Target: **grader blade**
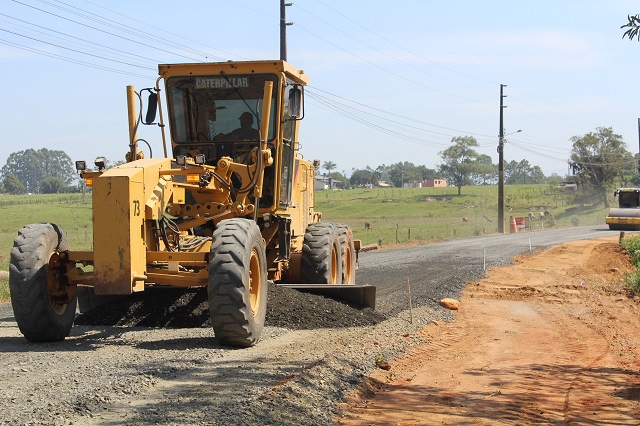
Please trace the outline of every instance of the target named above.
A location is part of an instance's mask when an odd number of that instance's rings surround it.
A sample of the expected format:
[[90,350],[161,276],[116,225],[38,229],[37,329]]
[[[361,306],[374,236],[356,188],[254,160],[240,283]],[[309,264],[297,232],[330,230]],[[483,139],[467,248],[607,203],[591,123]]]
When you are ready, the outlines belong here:
[[365,307],[375,309],[376,295],[376,287],[369,285],[356,285],[334,284],[277,284],[278,286],[292,288],[304,292],[325,296]]

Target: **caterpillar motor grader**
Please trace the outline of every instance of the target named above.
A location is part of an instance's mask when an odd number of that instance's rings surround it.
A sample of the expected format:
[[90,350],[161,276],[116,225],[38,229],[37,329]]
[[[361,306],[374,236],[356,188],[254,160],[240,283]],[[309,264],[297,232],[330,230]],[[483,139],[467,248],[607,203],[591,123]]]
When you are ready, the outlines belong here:
[[[132,86],[127,87],[130,142],[125,164],[108,169],[100,157],[94,162],[97,169],[89,170],[83,160],[75,163],[80,175],[92,189],[93,225],[93,251],[74,251],[69,247],[63,230],[51,223],[27,225],[19,231],[11,251],[10,274],[11,301],[20,331],[31,341],[62,341],[70,332],[76,311],[78,289],[88,287],[97,296],[124,295],[142,291],[149,286],[207,287],[212,327],[216,338],[228,345],[244,347],[257,343],[265,321],[268,282],[328,293],[371,307],[375,305],[375,287],[355,285],[359,241],[354,240],[350,227],[321,221],[322,214],[315,210],[315,175],[319,162],[307,162],[299,152],[298,130],[303,114],[303,86],[308,83],[305,73],[280,60],[262,61],[160,65],[155,87],[136,92]],[[140,123],[160,126],[165,154],[162,158],[145,158],[138,146],[137,130]],[[167,144],[160,92],[165,90],[170,138]],[[147,113],[136,111],[143,92],[148,92]]]

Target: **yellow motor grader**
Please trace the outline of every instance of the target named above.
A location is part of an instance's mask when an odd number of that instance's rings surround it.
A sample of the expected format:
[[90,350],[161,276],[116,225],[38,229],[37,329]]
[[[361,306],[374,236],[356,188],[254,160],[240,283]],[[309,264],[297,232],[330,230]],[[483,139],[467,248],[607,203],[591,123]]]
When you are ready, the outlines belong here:
[[[78,290],[88,288],[97,296],[124,295],[142,291],[148,286],[207,287],[212,327],[217,339],[226,344],[243,347],[257,343],[264,326],[269,283],[323,292],[371,307],[375,305],[375,287],[355,285],[359,241],[354,240],[350,227],[321,221],[321,213],[315,211],[315,177],[319,162],[306,161],[299,152],[298,130],[303,114],[303,87],[308,83],[305,73],[280,60],[263,61],[159,65],[159,76],[154,87],[137,92],[130,85],[127,89],[130,141],[125,164],[106,170],[104,159],[98,158],[92,171],[83,160],[75,163],[80,175],[92,189],[93,223],[93,251],[75,251],[70,249],[63,231],[53,223],[27,225],[19,231],[11,251],[10,274],[11,301],[20,330],[29,341],[62,341],[70,332],[76,312]],[[145,158],[138,145],[137,129],[140,124],[157,124],[161,129],[164,152],[163,158]],[[165,90],[168,123],[164,122],[160,92]],[[143,94],[148,94],[147,113],[137,112],[137,102],[143,103]],[[166,123],[170,129],[170,145],[165,132]]]

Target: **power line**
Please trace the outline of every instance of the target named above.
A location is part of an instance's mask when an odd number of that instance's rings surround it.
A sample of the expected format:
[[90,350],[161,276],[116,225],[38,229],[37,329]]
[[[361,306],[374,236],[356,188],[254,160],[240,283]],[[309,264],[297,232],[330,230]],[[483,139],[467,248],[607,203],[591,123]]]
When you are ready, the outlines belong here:
[[[78,37],[49,28],[26,21],[6,14],[0,13],[0,15],[41,29],[70,38],[81,41],[88,44],[91,44],[107,49],[124,54],[124,55],[131,56],[137,59],[139,58],[151,61],[155,63],[159,63],[159,61],[149,58],[135,54],[130,53],[120,49],[113,48],[113,47],[94,42],[89,41],[82,38]],[[46,33],[41,31],[31,30],[44,35],[49,35]],[[19,28],[27,29],[27,27],[15,25]],[[8,21],[4,21],[2,22],[9,23]]]
[[[354,40],[380,53],[385,56],[390,58],[406,66],[425,74],[458,86],[475,90],[480,90],[476,88],[464,85],[436,74],[431,73],[412,64],[386,52],[348,33],[341,28],[323,19],[301,7],[299,3],[295,3],[296,8],[306,13],[337,31]],[[341,14],[331,7],[330,9],[346,18],[345,15]],[[372,32],[375,35],[387,41],[376,33]],[[420,57],[420,59],[428,60],[428,59]]]
[[147,75],[138,74],[116,69],[99,65],[77,60],[72,58],[62,56],[23,45],[6,40],[0,38],[0,44],[4,44],[18,49],[28,51],[60,60],[77,64],[93,68],[126,75],[137,77],[146,78],[150,77]]
[[[84,0],[85,2],[110,12],[114,14],[152,28],[182,39],[187,41],[191,43],[195,43],[215,50],[223,53],[230,56],[234,56],[243,59],[250,59],[241,56],[234,53],[210,46],[202,43],[185,37],[179,34],[169,31],[165,28],[161,28],[144,22],[103,6],[89,0]],[[209,54],[206,52],[200,52],[207,57],[210,56],[215,56]],[[216,56],[217,58],[224,59]]]
[[[441,129],[448,130],[463,134],[472,135],[494,139],[494,136],[490,135],[483,134],[452,128],[414,119],[398,114],[387,111],[353,100],[340,96],[313,86],[307,86],[310,88],[342,100],[367,108],[376,111],[387,114],[391,116],[398,117],[402,118],[408,121],[423,124]],[[450,134],[439,133],[434,131],[429,131],[437,134],[451,136]]]
[[144,43],[107,31],[77,21],[30,5],[24,3],[17,0],[11,0],[14,2],[33,9],[56,17],[82,26],[97,31],[125,40],[167,53],[185,58],[192,61],[203,62],[188,56],[178,54],[174,52]]
[[[472,75],[441,64],[408,49],[403,45],[396,43],[374,31],[327,4],[321,0],[315,0],[334,13],[363,29],[378,38],[390,44],[399,49],[442,68],[457,74],[493,84],[498,84],[489,80]],[[377,48],[347,33],[338,27],[315,15],[309,12],[298,5],[296,7],[328,25],[334,29],[346,35],[387,56],[395,59],[404,64],[416,69],[420,69],[393,56],[388,54]],[[587,121],[577,119],[553,112],[526,102],[520,100],[520,103],[542,111],[548,114],[556,116],[573,122],[588,123]],[[558,122],[545,117],[541,117],[522,110],[518,110],[524,114],[533,116],[548,121],[558,123]],[[532,95],[522,90],[516,90],[519,92],[544,101],[545,102],[558,104],[554,102],[546,100],[538,96]],[[430,73],[426,73],[433,76],[463,87],[468,87]],[[560,124],[567,126],[574,126],[560,121]],[[572,108],[573,110],[578,111],[578,109]],[[479,90],[475,88],[471,87],[472,89]]]
[[394,71],[390,70],[379,65],[336,44],[320,36],[300,25],[296,23],[296,28],[299,28],[317,38],[350,55],[376,68],[400,79],[432,91],[448,96],[473,103],[479,104],[492,105],[487,102],[479,102],[471,99],[456,95],[437,89],[431,87],[417,81],[411,79]]
[[488,80],[469,74],[460,71],[446,66],[429,59],[410,50],[405,47],[390,40],[380,35],[376,32],[368,28],[331,7],[321,0],[315,0],[334,12],[367,31],[379,38],[391,44],[395,47],[442,68],[455,73],[478,80],[483,81],[494,85],[498,83]]
[[635,164],[636,160],[635,159],[623,160],[619,160],[607,162],[599,162],[579,161],[575,161],[568,159],[560,159],[531,149],[515,143],[512,143],[512,145],[518,147],[518,148],[531,153],[551,159],[564,162],[572,162],[576,164],[591,166],[596,166],[600,167],[605,166],[618,166],[631,164]]
[[388,134],[422,145],[438,145],[445,146],[449,144],[428,141],[424,139],[411,136],[385,127],[371,121],[367,120],[348,110],[335,105],[328,102],[326,98],[318,97],[311,93],[307,93],[310,98],[315,100],[326,106],[330,110],[334,112],[339,112],[343,116],[347,117],[366,126],[382,132]]
[[59,48],[71,51],[85,55],[90,56],[97,58],[111,61],[120,63],[126,65],[146,69],[151,70],[155,70],[155,68],[148,67],[134,64],[122,61],[115,59],[89,53],[55,44],[24,35],[15,32],[0,28],[0,32],[1,31],[21,37]]

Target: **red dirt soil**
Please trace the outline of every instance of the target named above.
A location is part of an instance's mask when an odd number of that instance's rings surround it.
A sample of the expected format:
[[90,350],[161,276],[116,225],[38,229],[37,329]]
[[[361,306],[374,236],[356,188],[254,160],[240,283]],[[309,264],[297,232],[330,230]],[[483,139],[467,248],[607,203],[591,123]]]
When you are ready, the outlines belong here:
[[432,324],[421,331],[428,336],[428,343],[415,348],[402,359],[389,361],[391,370],[377,370],[357,392],[342,406],[343,412],[334,420],[337,425],[403,425],[463,424],[468,425],[587,424],[640,425],[640,334],[639,299],[628,294],[624,287],[625,273],[634,269],[629,263],[628,255],[620,249],[617,238],[608,238],[573,242],[557,246],[533,256],[523,255],[516,258],[512,266],[491,269],[484,280],[469,284],[462,294],[460,309],[451,323]]

